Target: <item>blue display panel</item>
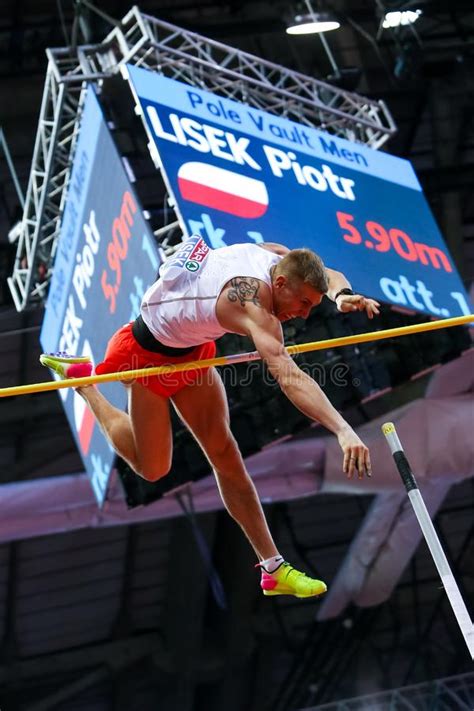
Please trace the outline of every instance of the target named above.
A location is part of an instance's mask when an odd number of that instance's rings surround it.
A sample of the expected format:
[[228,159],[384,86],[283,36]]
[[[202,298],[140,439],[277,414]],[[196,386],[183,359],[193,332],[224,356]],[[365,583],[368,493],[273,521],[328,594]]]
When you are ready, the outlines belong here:
[[[137,316],[143,294],[156,277],[160,262],[154,240],[109,132],[94,91],[89,87],[85,102],[68,194],[60,231],[46,311],[40,337],[42,347],[45,352],[66,351],[71,354],[90,355],[97,364],[103,358],[108,340],[117,329]],[[103,436],[97,424],[81,397],[71,390],[59,390],[71,427],[98,501],[102,504],[115,454]],[[124,409],[126,402],[126,390],[120,383],[101,385],[101,390],[115,406]]]
[[215,248],[239,242],[279,241],[291,248],[307,246],[319,253],[327,265],[346,273],[355,290],[390,303],[437,317],[456,316],[471,313],[466,292],[409,162],[215,95],[137,67],[127,66],[132,88],[144,118],[155,163],[161,166],[186,234],[199,233]]

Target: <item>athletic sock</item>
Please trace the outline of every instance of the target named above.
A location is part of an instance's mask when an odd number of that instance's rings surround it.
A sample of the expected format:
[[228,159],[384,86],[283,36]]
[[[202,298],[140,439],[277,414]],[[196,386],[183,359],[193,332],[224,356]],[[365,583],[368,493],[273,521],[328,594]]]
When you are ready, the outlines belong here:
[[281,564],[284,560],[280,554],[265,560],[261,561],[260,567],[268,573],[272,573],[279,568]]

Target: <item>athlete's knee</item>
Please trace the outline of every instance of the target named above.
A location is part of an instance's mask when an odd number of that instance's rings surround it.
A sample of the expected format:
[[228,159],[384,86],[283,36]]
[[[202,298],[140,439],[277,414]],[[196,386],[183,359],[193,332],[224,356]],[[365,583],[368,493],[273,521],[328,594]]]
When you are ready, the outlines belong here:
[[214,468],[219,469],[227,463],[231,463],[236,457],[240,457],[240,453],[235,439],[230,430],[226,430],[224,433],[220,433],[219,436],[214,437],[206,444],[206,454]]
[[135,468],[137,474],[149,482],[155,482],[164,477],[168,474],[171,468],[171,460],[168,461],[138,462]]

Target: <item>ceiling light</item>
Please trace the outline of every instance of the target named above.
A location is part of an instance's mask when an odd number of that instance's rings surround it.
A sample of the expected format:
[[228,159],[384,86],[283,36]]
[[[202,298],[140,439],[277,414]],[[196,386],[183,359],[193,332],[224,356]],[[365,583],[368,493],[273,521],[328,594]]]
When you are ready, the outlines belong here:
[[322,33],[340,28],[340,24],[332,13],[328,12],[315,12],[310,14],[296,15],[293,20],[289,25],[286,30],[287,33],[292,35]]
[[382,25],[384,29],[392,28],[414,24],[422,13],[422,11],[418,9],[416,10],[386,12]]

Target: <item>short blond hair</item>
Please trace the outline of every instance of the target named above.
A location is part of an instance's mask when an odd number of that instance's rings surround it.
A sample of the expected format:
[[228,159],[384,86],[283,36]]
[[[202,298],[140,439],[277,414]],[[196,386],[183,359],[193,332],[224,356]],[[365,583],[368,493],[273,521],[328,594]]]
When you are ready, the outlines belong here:
[[293,249],[283,257],[277,265],[276,270],[276,275],[280,274],[284,274],[291,283],[302,282],[308,284],[316,291],[323,294],[327,293],[329,286],[327,273],[322,260],[316,253],[307,248]]

